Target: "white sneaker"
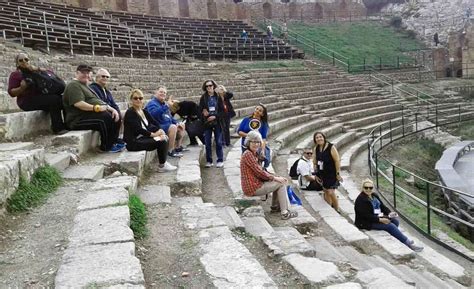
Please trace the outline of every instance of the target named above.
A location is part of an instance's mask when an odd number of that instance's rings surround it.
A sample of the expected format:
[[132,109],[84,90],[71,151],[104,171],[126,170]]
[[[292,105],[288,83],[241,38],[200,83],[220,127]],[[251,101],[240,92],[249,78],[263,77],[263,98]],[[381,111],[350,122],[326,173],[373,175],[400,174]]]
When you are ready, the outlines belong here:
[[178,167],[174,166],[167,162],[166,161],[162,167],[158,167],[158,172],[167,172],[176,170],[177,168]]
[[213,165],[213,163],[207,162],[205,165],[206,168],[211,168]]
[[222,168],[224,165],[224,163],[222,162],[217,162],[216,167],[218,168]]

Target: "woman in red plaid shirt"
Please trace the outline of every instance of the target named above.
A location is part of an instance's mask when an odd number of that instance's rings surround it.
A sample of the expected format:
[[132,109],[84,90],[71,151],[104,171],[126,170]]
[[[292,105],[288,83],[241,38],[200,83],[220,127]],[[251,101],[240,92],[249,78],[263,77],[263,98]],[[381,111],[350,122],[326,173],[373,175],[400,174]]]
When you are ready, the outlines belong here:
[[247,136],[244,144],[248,149],[243,154],[241,158],[240,168],[241,170],[241,184],[243,192],[247,196],[260,196],[272,193],[272,199],[271,212],[281,212],[281,218],[285,220],[291,218],[296,217],[297,213],[288,210],[289,202],[286,189],[287,179],[280,176],[275,176],[263,170],[258,160],[257,150],[261,146],[262,138],[259,132],[255,131],[250,131]]

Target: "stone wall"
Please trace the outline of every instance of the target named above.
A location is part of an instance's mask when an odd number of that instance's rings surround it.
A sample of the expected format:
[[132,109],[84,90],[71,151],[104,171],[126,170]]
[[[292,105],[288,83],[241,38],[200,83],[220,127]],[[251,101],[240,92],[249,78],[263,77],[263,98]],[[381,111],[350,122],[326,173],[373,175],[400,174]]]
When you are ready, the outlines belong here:
[[474,25],[471,21],[471,24],[467,27],[464,42],[464,44],[462,48],[463,70],[463,77],[474,79]]

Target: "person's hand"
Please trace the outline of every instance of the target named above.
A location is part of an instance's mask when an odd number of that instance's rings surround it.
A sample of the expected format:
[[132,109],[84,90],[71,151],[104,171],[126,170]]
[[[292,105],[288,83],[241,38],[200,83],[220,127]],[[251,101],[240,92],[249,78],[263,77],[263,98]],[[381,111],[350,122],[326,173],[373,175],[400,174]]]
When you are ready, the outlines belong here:
[[339,182],[343,182],[343,180],[342,175],[341,177],[338,173],[336,176],[336,177]]
[[395,212],[390,212],[388,215],[389,218],[394,218],[398,217],[398,214]]
[[203,109],[202,113],[204,117],[205,115],[205,117],[209,116],[209,111],[208,113],[207,109]]
[[274,179],[274,181],[279,182],[277,183],[285,184],[287,183],[287,179],[283,177],[277,176],[275,176]]
[[208,121],[212,121],[216,119],[216,116],[211,116],[207,118]]
[[118,122],[120,119],[120,117],[119,113],[116,109],[112,108],[111,109],[112,118],[113,118],[115,122]]
[[320,178],[317,176],[315,176],[316,183],[317,182],[320,184],[322,184],[322,182],[321,178]]
[[178,129],[185,130],[185,124],[182,122],[177,124],[179,125],[178,126],[177,125]]
[[20,84],[20,88],[23,90],[24,90],[28,87],[28,83],[24,80],[21,80]]
[[379,222],[385,224],[389,224],[390,223],[390,219],[383,217],[381,218],[379,218]]

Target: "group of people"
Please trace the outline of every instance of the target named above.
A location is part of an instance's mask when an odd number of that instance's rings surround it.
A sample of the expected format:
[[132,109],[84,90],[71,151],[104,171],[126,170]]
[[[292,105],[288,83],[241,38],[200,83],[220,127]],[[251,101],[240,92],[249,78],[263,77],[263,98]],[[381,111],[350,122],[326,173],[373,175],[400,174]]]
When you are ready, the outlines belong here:
[[[96,71],[95,82],[91,83],[93,67],[81,63],[76,69],[75,78],[66,85],[63,92],[50,93],[43,91],[27,75],[44,71],[54,76],[54,72],[31,66],[27,53],[20,53],[15,58],[16,70],[10,74],[8,93],[17,99],[18,106],[24,110],[44,110],[50,113],[53,132],[61,135],[69,130],[94,130],[99,132],[101,138],[100,151],[120,152],[125,148],[130,151],[157,150],[158,160],[158,172],[174,171],[176,167],[167,162],[167,157],[181,157],[184,151],[183,140],[186,129],[186,124],[175,119],[173,115],[177,114],[190,123],[197,120],[203,127],[202,132],[190,134],[191,144],[197,144],[196,137],[205,142],[206,160],[205,168],[213,167],[212,144],[213,135],[217,157],[216,168],[224,165],[223,146],[230,146],[230,121],[236,115],[231,102],[233,94],[210,78],[202,84],[203,93],[198,104],[191,101],[176,102],[172,96],[167,97],[167,89],[163,86],[159,87],[150,101],[145,105],[143,92],[139,89],[133,89],[129,94],[129,107],[122,118],[120,109],[107,86],[111,76],[107,69],[101,68]],[[260,196],[272,194],[271,212],[280,212],[282,220],[297,217],[297,212],[289,211],[290,204],[287,192],[287,177],[270,174],[267,170],[271,160],[271,151],[266,143],[269,130],[267,108],[262,104],[258,104],[251,115],[243,118],[238,128],[238,133],[241,138],[242,154],[240,165],[242,190],[246,196]],[[343,180],[340,174],[340,158],[336,147],[330,143],[322,132],[316,132],[313,136],[314,147],[305,149],[298,163],[297,172],[301,189],[312,190],[322,187],[325,201],[339,212],[339,206],[335,191]],[[399,223],[396,213],[390,211],[373,191],[374,185],[369,179],[362,182],[362,190],[355,203],[355,225],[361,229],[385,230],[412,249],[419,252],[423,249],[405,236],[398,228]],[[118,138],[123,123],[123,139]]]

